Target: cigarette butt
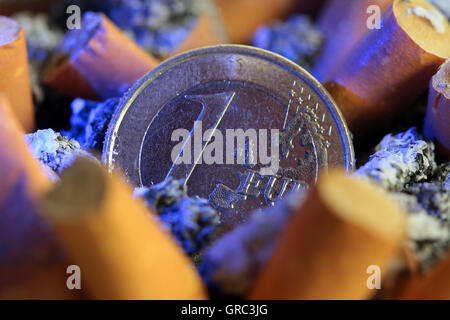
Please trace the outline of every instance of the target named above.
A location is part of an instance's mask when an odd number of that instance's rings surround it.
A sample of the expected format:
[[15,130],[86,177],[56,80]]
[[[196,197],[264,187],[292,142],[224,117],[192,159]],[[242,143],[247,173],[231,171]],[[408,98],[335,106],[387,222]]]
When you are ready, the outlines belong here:
[[14,113],[17,117],[23,128],[27,132],[33,131],[35,123],[34,116],[34,108],[33,104],[28,66],[27,56],[25,35],[19,24],[14,20],[0,15],[0,92],[6,94]]
[[158,61],[128,38],[123,32],[108,19],[105,15],[88,12],[83,17],[81,30],[72,30],[66,33],[59,49],[44,70],[44,82],[59,92],[72,97],[81,97],[87,99],[100,98],[105,99],[118,96],[128,89],[134,82],[158,65]]
[[353,47],[368,29],[369,13],[367,12],[370,6],[377,5],[382,13],[395,0],[329,0],[320,13],[318,18],[317,25],[319,29],[323,33],[326,40],[321,53],[317,59],[312,74],[321,82],[326,76]]
[[[369,30],[341,61],[324,81],[324,85],[332,95],[340,108],[355,136],[359,138],[376,131],[389,124],[393,118],[406,108],[425,90],[431,77],[435,74],[439,67],[450,54],[450,27],[448,22],[436,8],[424,0],[415,0],[405,1],[397,0],[383,13],[380,30]],[[441,17],[439,27],[435,25],[429,20],[417,14],[417,8],[421,8],[431,15]]]
[[76,297],[76,293],[68,290],[66,286],[66,277],[65,273],[67,266],[58,245],[38,211],[38,202],[41,195],[47,191],[50,186],[50,182],[43,173],[39,164],[28,151],[20,125],[9,107],[5,96],[0,95],[0,174],[2,178],[0,182],[0,246],[1,250],[0,269],[0,299],[67,299]]
[[226,42],[225,38],[214,22],[210,14],[205,12],[199,16],[199,17],[194,28],[190,32],[187,38],[175,49],[173,54],[177,54],[185,51],[201,47],[221,44]]
[[426,137],[436,141],[438,151],[448,160],[450,160],[450,59],[446,59],[448,60],[441,66],[439,70],[432,78],[429,85],[429,94],[426,118],[425,120],[424,131]]
[[71,97],[83,97],[84,99],[95,100],[101,99],[100,97],[94,90],[83,75],[81,75],[72,62],[70,56],[60,53],[56,53],[51,59],[49,64],[45,68],[43,77],[43,81],[48,85],[64,95]]
[[391,259],[400,252],[402,243],[406,235],[406,225],[405,214],[378,189],[366,182],[345,176],[343,172],[331,170],[328,175],[324,174],[320,177],[317,185],[311,190],[305,203],[292,218],[282,236],[271,258],[259,276],[250,294],[250,299],[368,299],[374,292],[367,287],[370,275],[368,267],[379,268],[381,277],[389,268]]
[[46,196],[43,205],[44,211],[72,258],[81,269],[89,295],[96,299],[205,299],[206,295],[202,282],[188,258],[163,230],[155,216],[149,214],[144,205],[139,199],[132,199],[132,190],[117,176],[110,177],[107,171],[92,161],[80,158],[62,174],[62,178]]
[[267,24],[274,20],[283,18],[289,14],[296,5],[297,0],[279,0],[275,1],[271,0],[214,0],[219,10],[221,19],[229,38],[232,43],[242,43],[244,44],[251,40],[252,37],[258,26],[263,24]]
[[450,254],[447,258],[437,264],[430,272],[430,273],[424,276],[420,276],[416,275],[399,295],[396,299],[405,300],[450,300],[450,279],[449,275],[450,271]]

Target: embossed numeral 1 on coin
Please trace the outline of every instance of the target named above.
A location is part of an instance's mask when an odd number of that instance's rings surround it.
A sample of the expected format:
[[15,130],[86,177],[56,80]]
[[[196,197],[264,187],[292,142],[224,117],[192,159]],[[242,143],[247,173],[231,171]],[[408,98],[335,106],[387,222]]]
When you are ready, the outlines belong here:
[[[179,151],[177,157],[173,163],[166,177],[167,180],[170,177],[177,179],[185,179],[185,184],[187,183],[196,166],[201,163],[203,153],[207,145],[211,140],[212,136],[222,120],[230,105],[235,96],[235,92],[224,92],[224,93],[204,95],[186,95],[185,99],[202,103],[202,109],[190,132],[189,137]],[[194,160],[192,164],[188,165],[179,163],[179,159],[185,150],[187,145],[191,145],[192,139],[199,139],[202,141],[194,141]],[[199,120],[203,124],[210,128],[207,135],[207,139],[203,139],[202,129],[198,127]],[[202,146],[198,150],[197,146]],[[196,134],[196,130],[198,130],[198,134]]]

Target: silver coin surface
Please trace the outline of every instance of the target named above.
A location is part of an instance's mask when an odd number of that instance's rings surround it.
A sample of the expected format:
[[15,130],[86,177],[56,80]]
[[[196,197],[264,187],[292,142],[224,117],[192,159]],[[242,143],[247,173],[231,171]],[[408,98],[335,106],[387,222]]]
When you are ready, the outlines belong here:
[[[317,181],[319,172],[331,167],[343,167],[347,172],[353,169],[354,159],[352,142],[345,121],[331,97],[318,81],[296,64],[280,56],[267,51],[251,47],[234,45],[223,45],[190,51],[169,59],[140,80],[123,98],[110,123],[103,152],[103,161],[112,169],[121,168],[130,182],[138,186],[150,186],[161,182],[168,178],[185,179],[189,195],[206,198],[220,213],[224,229],[230,229],[245,220],[256,209],[273,204],[293,189],[306,189]],[[236,159],[241,151],[245,153],[245,161],[238,164],[229,162],[208,164],[203,161],[201,156],[207,146],[218,139],[206,133],[208,128],[224,134],[224,141],[228,129],[247,131],[251,129],[267,135],[269,144],[273,141],[272,132],[278,131],[280,161],[276,173],[263,176],[260,171],[263,165],[249,161],[249,139],[245,139],[245,148],[234,148]],[[172,135],[176,129],[183,129],[191,133],[188,151],[186,140],[179,152],[192,152],[192,163],[174,164],[174,156],[179,140],[174,140]],[[199,128],[199,122],[202,127],[204,141],[195,141],[193,132]],[[223,150],[226,153],[225,140]]]

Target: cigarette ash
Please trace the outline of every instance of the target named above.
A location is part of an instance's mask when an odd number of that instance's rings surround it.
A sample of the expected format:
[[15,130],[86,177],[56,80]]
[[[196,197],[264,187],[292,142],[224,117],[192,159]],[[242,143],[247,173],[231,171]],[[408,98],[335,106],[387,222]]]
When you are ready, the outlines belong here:
[[315,59],[319,53],[323,44],[324,40],[323,34],[318,30],[309,16],[305,15],[294,15],[284,22],[278,22],[271,26],[260,26],[254,35],[253,44],[258,47],[275,52],[295,62],[306,69],[310,69]]
[[445,187],[450,190],[450,162],[448,162],[440,165],[435,171],[433,177],[433,181],[437,182],[441,182],[444,183]]
[[85,150],[94,150],[100,152],[102,151],[108,125],[119,102],[120,98],[112,98],[102,102],[80,99],[82,98],[76,98],[71,105],[72,112],[70,120],[71,126],[69,131],[65,132],[66,135],[73,139],[77,140]]
[[416,128],[411,128],[405,132],[400,133],[396,135],[386,135],[377,147],[377,151],[372,155],[367,163],[358,169],[355,175],[359,177],[368,177],[388,191],[392,191],[401,192],[413,184],[424,181],[431,177],[437,166],[435,161],[434,150],[434,143],[425,140],[417,131]]
[[[88,0],[70,0],[63,2],[55,7],[53,16],[57,20],[61,20],[60,15],[65,16],[65,11],[68,5],[76,4],[80,6],[83,11],[90,10],[103,12],[132,39],[138,44],[153,55],[157,57],[166,57],[185,39],[195,24],[199,15],[207,8],[209,0]],[[60,21],[61,25],[65,25],[65,21]]]
[[82,150],[80,144],[76,141],[63,136],[61,134],[50,129],[39,130],[34,133],[25,135],[25,139],[33,156],[40,161],[43,166],[49,169],[54,173],[58,175],[65,169],[69,167],[78,156],[84,156],[91,157],[88,153]]
[[40,104],[44,99],[45,92],[39,77],[39,75],[42,70],[45,61],[53,50],[57,47],[64,33],[50,23],[48,15],[41,13],[22,12],[12,16],[12,18],[20,24],[24,31],[26,37],[27,51],[29,62],[30,78],[32,87],[33,95],[36,101]]
[[[448,221],[444,221],[439,217],[444,215],[446,210],[448,215],[449,197],[449,192],[447,188],[447,194],[445,197],[441,192],[441,201],[447,202],[447,206],[442,202],[440,205],[442,211],[438,210],[436,216],[436,210],[429,210],[429,206],[424,205],[420,198],[425,196],[419,193],[419,198],[413,195],[402,193],[394,193],[390,195],[408,214],[408,240],[407,244],[413,251],[419,267],[422,272],[428,271],[434,264],[445,256],[450,245],[450,226]],[[447,200],[442,199],[447,196]]]
[[203,1],[195,0],[140,0],[123,0],[121,1],[115,1],[108,13],[112,20],[120,27],[130,34],[138,44],[158,57],[163,57],[169,55],[187,36],[194,25],[198,16],[201,12]]
[[205,253],[200,267],[200,271],[205,282],[208,286],[212,295],[223,297],[243,298],[246,294],[256,276],[261,268],[268,260],[276,245],[277,240],[284,229],[289,219],[295,210],[302,204],[305,194],[300,192],[289,195],[280,201],[273,207],[269,207],[259,212],[254,213],[248,221],[240,225],[217,240]]
[[355,172],[355,176],[372,181],[386,191],[408,214],[408,230],[409,234],[408,245],[412,248],[421,270],[425,273],[436,262],[444,256],[450,246],[450,193],[449,182],[450,162],[437,167],[434,157],[434,144],[424,139],[414,127],[404,132],[394,135],[388,134],[380,143],[375,154],[371,156],[369,161]]
[[406,192],[415,196],[420,204],[429,214],[434,216],[445,222],[450,222],[450,189],[445,183],[441,182],[426,182],[412,185]]
[[[427,272],[434,263],[444,257],[450,245],[450,188],[443,182],[426,182],[413,185],[407,191],[410,197],[414,199],[417,203],[410,202],[409,209],[410,215],[408,219],[409,225],[410,244],[413,248],[422,270]],[[418,209],[421,211],[419,215],[417,213]]]
[[23,29],[26,36],[28,58],[32,60],[37,60],[42,61],[46,59],[52,50],[56,48],[62,37],[62,32],[50,24],[48,15],[41,13],[22,12],[12,16],[12,18],[20,24]]
[[174,236],[176,240],[184,249],[191,256],[198,254],[211,243],[215,236],[220,224],[220,220],[218,212],[210,206],[208,200],[197,197],[189,197],[183,180],[173,180],[171,178],[163,182],[154,186],[150,187],[139,188],[135,190],[135,196],[143,197],[151,208],[156,212]]

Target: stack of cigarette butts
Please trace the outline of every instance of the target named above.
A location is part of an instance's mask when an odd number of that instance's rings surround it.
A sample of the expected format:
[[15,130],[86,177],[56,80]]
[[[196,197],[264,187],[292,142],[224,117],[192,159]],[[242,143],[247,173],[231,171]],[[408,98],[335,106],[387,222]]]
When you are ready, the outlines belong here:
[[[213,298],[265,299],[450,299],[450,5],[448,0],[201,0],[126,0],[19,1],[0,1],[0,208],[0,299],[178,299],[197,300]],[[254,45],[278,53],[304,67],[324,85],[339,107],[353,136],[358,168],[347,176],[341,168],[328,169],[310,189],[290,195],[254,215],[233,230],[219,236],[220,222],[216,210],[204,199],[190,198],[181,181],[168,181],[152,187],[139,189],[127,182],[120,170],[109,172],[99,160],[108,124],[121,97],[135,82],[170,57],[187,50],[227,43]],[[71,274],[81,269],[81,286]]]

